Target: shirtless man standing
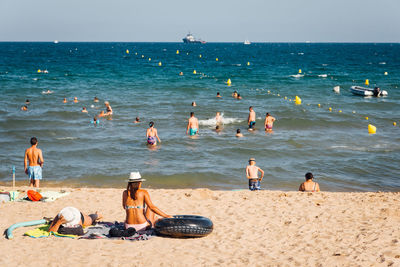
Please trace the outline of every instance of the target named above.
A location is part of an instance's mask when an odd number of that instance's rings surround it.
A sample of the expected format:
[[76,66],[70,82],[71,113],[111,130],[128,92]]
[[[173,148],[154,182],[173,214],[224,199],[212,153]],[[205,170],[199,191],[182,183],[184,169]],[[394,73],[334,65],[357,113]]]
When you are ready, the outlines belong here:
[[190,117],[188,121],[186,133],[187,134],[191,135],[189,136],[193,136],[197,134],[198,134],[199,130],[198,131],[199,127],[198,119],[195,117],[194,116],[194,112],[191,112],[190,115]]
[[253,128],[256,122],[256,115],[255,111],[254,111],[252,106],[250,106],[249,109],[248,122],[249,130],[253,130]]
[[272,132],[273,124],[276,119],[268,113],[266,113],[265,121],[264,123],[265,131],[270,132]]
[[217,125],[221,124],[223,119],[220,113],[221,112],[216,112],[216,116],[215,117],[216,123]]
[[[249,189],[252,191],[256,190],[260,190],[260,183],[264,176],[264,171],[260,168],[255,165],[255,163],[256,163],[254,158],[250,158],[249,160],[249,164],[246,168],[246,176],[248,180],[249,185]],[[262,173],[260,178],[258,178],[258,172]]]
[[[41,149],[38,149],[37,146],[38,142],[36,137],[32,137],[30,141],[30,142],[32,146],[25,151],[24,164],[25,173],[29,176],[30,182],[30,187],[35,186],[33,187],[39,188],[39,182],[42,178],[42,167],[44,162]],[[28,159],[29,161],[29,167],[28,164]]]

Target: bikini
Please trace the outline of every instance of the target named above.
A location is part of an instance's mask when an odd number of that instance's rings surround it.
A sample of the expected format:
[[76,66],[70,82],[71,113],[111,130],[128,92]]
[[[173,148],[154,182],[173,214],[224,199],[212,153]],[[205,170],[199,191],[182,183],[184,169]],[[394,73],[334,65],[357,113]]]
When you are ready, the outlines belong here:
[[[133,228],[137,231],[145,230],[149,224],[147,221],[141,224],[127,224],[125,221],[125,229],[132,228]],[[144,205],[142,206],[130,206],[126,205],[125,207],[126,211],[128,209],[144,209]]]
[[[149,136],[147,140],[147,143],[151,145],[155,145],[156,143],[156,137],[154,136]],[[150,129],[151,133],[153,132],[152,128]]]
[[317,192],[315,191],[316,189],[316,184],[318,183],[314,182],[314,186],[313,190],[305,190],[302,192]]

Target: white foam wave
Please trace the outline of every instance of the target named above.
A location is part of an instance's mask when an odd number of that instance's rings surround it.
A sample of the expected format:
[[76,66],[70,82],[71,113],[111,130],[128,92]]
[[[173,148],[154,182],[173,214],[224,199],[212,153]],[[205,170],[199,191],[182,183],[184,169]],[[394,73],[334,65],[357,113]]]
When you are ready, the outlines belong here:
[[327,76],[327,74],[322,74],[318,75],[318,77],[326,78]]
[[385,62],[379,62],[379,64],[384,65],[387,63]]
[[[222,113],[221,118],[221,123],[225,125],[228,124],[239,123],[244,121],[243,119],[233,118],[224,118]],[[215,118],[216,117],[205,120],[199,120],[199,125],[208,126],[213,126],[217,125],[217,122]]]
[[291,77],[298,78],[304,77],[304,75],[302,74],[297,74],[295,75],[290,75]]
[[77,137],[62,137],[58,138],[55,139],[59,140],[74,140],[79,138]]

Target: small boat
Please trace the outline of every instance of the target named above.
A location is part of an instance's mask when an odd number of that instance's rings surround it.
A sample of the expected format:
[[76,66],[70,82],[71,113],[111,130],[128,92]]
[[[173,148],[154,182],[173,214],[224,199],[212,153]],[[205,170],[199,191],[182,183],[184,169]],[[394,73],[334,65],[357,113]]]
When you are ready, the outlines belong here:
[[200,39],[195,39],[193,35],[190,32],[186,35],[187,36],[182,39],[184,43],[198,43],[205,44],[206,42]]
[[[356,94],[354,95],[369,96],[377,96],[378,91],[375,90],[379,88],[372,88],[357,86],[351,86],[350,89],[351,93]],[[388,95],[387,91],[383,90],[380,91],[380,97],[381,96],[386,96]]]
[[54,43],[57,44],[60,42],[58,40],[54,40]]
[[251,43],[247,38],[244,42],[245,45],[250,45]]

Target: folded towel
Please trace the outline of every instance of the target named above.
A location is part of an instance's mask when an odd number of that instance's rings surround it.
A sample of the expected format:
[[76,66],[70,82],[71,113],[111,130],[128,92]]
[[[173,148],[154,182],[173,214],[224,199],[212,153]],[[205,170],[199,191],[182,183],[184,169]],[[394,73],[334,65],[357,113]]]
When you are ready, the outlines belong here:
[[48,225],[43,225],[37,228],[28,231],[23,235],[29,236],[33,238],[39,238],[48,237],[51,235],[53,235],[59,237],[77,238],[79,236],[75,235],[66,235],[60,234],[56,232],[48,232],[50,225],[46,224]]

